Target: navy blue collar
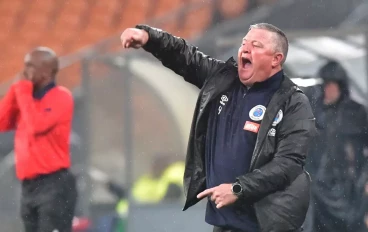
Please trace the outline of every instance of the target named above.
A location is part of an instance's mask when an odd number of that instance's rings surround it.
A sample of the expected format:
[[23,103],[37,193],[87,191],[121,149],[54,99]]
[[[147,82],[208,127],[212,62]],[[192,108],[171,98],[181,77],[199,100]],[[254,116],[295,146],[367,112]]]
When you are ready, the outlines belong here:
[[283,79],[284,74],[283,71],[284,70],[281,70],[275,74],[268,79],[262,82],[255,83],[252,87],[252,89],[263,89],[274,88],[278,88],[280,85]]
[[51,82],[43,88],[39,90],[33,92],[33,98],[38,99],[40,99],[44,97],[48,91],[49,91],[56,86],[56,83],[53,81]]

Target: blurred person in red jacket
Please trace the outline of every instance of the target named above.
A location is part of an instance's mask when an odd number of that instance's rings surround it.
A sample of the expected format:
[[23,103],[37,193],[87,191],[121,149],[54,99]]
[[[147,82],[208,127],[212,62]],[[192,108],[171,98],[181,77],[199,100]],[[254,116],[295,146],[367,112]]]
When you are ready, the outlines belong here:
[[22,184],[21,214],[26,232],[67,232],[71,231],[77,195],[75,176],[69,171],[70,165],[69,138],[71,131],[73,108],[73,99],[70,91],[65,88],[56,85],[55,79],[59,69],[58,59],[54,51],[45,47],[38,47],[26,55],[24,61],[25,65],[22,77],[13,84],[0,103],[0,132],[16,130],[15,141],[15,153],[16,173]]

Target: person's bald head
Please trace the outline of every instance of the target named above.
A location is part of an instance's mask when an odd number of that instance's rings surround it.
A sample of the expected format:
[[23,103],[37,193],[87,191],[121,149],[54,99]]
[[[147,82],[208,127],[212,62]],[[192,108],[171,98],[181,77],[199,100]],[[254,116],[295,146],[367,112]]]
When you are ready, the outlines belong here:
[[55,52],[51,49],[47,47],[37,47],[29,52],[25,57],[24,61],[25,65],[24,74],[26,78],[32,81],[37,88],[42,87],[48,84],[55,79],[59,69],[59,65],[58,58]]

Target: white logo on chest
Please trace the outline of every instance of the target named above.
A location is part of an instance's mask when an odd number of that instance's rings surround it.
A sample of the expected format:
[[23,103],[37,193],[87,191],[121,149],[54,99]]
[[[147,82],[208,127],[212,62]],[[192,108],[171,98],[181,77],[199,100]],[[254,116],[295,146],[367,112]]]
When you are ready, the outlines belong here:
[[226,104],[227,101],[228,103],[228,97],[226,95],[222,95],[220,101],[220,106],[218,108],[218,115],[221,113],[223,106],[227,105]]
[[272,128],[271,128],[268,133],[268,136],[270,136],[274,137],[276,134],[276,129]]

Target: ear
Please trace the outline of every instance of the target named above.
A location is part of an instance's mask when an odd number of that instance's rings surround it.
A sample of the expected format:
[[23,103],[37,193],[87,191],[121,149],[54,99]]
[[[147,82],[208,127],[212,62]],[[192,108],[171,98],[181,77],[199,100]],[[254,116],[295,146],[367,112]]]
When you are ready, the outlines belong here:
[[281,62],[283,61],[284,57],[285,56],[281,53],[276,53],[273,58],[272,63],[272,68],[274,68],[280,66],[281,66]]

